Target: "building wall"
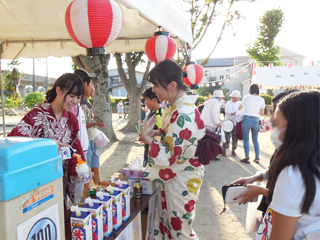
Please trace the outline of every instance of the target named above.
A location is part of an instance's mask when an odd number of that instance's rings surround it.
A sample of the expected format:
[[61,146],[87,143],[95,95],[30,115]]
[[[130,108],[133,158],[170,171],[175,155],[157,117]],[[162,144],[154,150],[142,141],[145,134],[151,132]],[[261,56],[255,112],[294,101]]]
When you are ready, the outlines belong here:
[[222,78],[226,79],[226,77],[231,75],[237,72],[238,78],[230,77],[230,82],[226,82],[226,80],[223,80],[224,86],[222,87],[229,91],[226,93],[230,93],[234,90],[237,90],[241,92],[243,91],[243,88],[241,82],[245,81],[251,77],[251,65],[250,65],[245,68],[249,70],[245,74],[242,69],[241,71],[238,71],[246,66],[247,65],[243,65],[238,66],[234,66],[228,67],[226,70],[226,67],[205,67],[206,79],[203,80],[203,82],[207,81],[212,77],[218,80]]

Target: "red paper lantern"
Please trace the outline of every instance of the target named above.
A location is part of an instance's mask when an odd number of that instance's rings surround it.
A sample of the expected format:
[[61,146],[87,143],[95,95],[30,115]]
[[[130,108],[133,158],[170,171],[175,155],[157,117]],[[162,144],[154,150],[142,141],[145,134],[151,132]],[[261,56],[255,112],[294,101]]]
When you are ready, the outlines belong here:
[[272,68],[274,67],[274,63],[269,63],[269,67]]
[[257,64],[255,63],[253,63],[252,66],[254,68],[256,68]]
[[106,53],[106,47],[112,43],[119,35],[122,27],[122,13],[118,4],[112,0],[76,0],[71,2],[67,9],[65,16],[65,22],[67,30],[70,36],[78,45],[87,49],[87,55],[97,55]]
[[226,82],[230,82],[230,78],[228,78],[227,77]]
[[283,86],[281,86],[280,89],[283,89]]
[[239,77],[238,76],[236,73],[234,76],[235,79]]
[[187,73],[187,77],[183,78],[184,83],[189,86],[193,85],[194,84],[199,84],[201,81],[203,77],[204,73],[203,67],[200,65],[193,63],[191,63],[189,64],[183,68],[183,71]]
[[248,69],[246,68],[242,70],[244,71],[242,72],[247,73],[248,71]]
[[314,61],[311,61],[311,65],[314,66]]
[[201,84],[200,87],[204,87],[204,84]]
[[215,87],[216,85],[216,83],[212,83],[212,86]]
[[151,62],[157,63],[163,61],[167,59],[172,59],[175,54],[177,47],[175,40],[170,37],[168,32],[160,31],[154,33],[154,36],[148,39],[145,46],[145,52]]
[[223,83],[221,82],[218,83],[221,87]]
[[256,71],[254,69],[252,72],[252,75],[255,75],[256,73]]
[[292,63],[288,63],[287,65],[290,69],[292,67]]
[[206,87],[209,88],[210,86],[210,84],[206,84]]

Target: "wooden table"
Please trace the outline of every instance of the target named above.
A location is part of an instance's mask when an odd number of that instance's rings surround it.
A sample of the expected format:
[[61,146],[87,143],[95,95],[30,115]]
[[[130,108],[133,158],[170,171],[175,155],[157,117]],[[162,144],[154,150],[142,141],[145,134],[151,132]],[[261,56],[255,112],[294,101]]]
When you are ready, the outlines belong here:
[[130,210],[131,210],[130,214],[130,218],[126,221],[125,220],[122,225],[119,229],[115,230],[115,228],[112,233],[109,237],[106,237],[103,239],[108,240],[115,240],[122,232],[131,222],[138,214],[140,212],[141,212],[148,206],[151,196],[147,195],[142,195],[142,198],[140,199],[132,198],[130,202]]
[[[132,198],[130,202],[130,218],[126,221],[124,221],[122,225],[116,230],[114,229],[112,233],[109,237],[105,237],[104,240],[115,240],[122,232],[131,222],[138,214],[140,212],[141,212],[148,206],[151,196],[147,195],[142,195],[141,199]],[[72,240],[71,233],[70,218],[72,213],[69,209],[65,214],[65,232],[66,240]]]

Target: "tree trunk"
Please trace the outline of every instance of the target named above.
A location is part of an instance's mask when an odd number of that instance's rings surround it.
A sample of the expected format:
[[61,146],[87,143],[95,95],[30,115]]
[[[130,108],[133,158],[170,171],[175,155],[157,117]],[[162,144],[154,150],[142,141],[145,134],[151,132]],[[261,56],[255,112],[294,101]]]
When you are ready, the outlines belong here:
[[127,92],[130,104],[130,111],[129,120],[127,124],[124,129],[128,131],[136,131],[136,127],[141,119],[141,110],[140,99],[143,92],[145,88],[147,81],[147,77],[150,67],[151,63],[149,60],[144,74],[143,80],[139,88],[138,83],[136,76],[135,69],[141,59],[143,53],[142,51],[136,59],[132,61],[132,53],[125,53],[125,58],[128,69],[128,74],[129,78],[128,79],[123,68],[121,54],[119,53],[115,53],[116,60],[117,64],[117,68],[119,73],[120,78]]
[[108,66],[110,58],[110,54],[106,55],[102,55],[91,57],[82,55],[72,58],[75,64],[79,67],[83,68],[90,73],[95,73],[96,76],[93,81],[96,87],[95,93],[93,97],[93,104],[94,114],[103,120],[106,125],[101,129],[106,135],[110,141],[116,141],[118,140],[114,132],[112,124],[112,113],[110,97],[109,92],[109,85]]

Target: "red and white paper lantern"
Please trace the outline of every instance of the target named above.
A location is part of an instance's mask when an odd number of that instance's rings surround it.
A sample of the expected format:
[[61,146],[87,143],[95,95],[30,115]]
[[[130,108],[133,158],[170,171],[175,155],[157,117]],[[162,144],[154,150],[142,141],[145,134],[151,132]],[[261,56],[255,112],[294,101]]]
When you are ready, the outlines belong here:
[[262,89],[262,85],[260,85],[259,88]]
[[236,73],[234,76],[235,79],[239,77],[238,76]]
[[71,2],[67,9],[65,16],[65,22],[67,30],[70,36],[78,45],[87,49],[87,54],[92,55],[105,54],[106,52],[105,48],[113,42],[114,42],[120,33],[122,26],[122,13],[118,4],[112,0],[76,0]]
[[212,86],[215,87],[216,85],[216,83],[212,83]]
[[274,67],[274,63],[269,63],[269,67],[272,68]]
[[292,67],[292,63],[288,63],[287,65],[290,69]]
[[145,51],[147,56],[148,56],[149,60],[155,63],[158,63],[167,59],[172,59],[175,54],[177,47],[175,40],[171,38],[167,32],[157,31],[159,32],[155,32],[155,36],[152,37],[147,40],[145,47]]
[[210,86],[210,84],[206,84],[206,87],[209,88]]
[[252,68],[256,68],[257,64],[255,63],[253,63],[252,66]]
[[204,84],[201,84],[200,87],[204,87]]
[[314,66],[314,61],[311,61],[311,66]]
[[221,82],[217,83],[220,85],[218,86],[222,86],[223,83]]
[[203,77],[204,73],[203,67],[200,65],[193,63],[191,63],[189,64],[183,68],[183,71],[187,73],[187,77],[183,78],[184,83],[189,86],[200,83]]
[[246,68],[242,70],[244,71],[242,72],[247,73],[248,71],[248,69]]
[[255,75],[256,73],[256,71],[254,69],[252,72],[252,75]]
[[226,82],[230,82],[230,78],[228,78],[227,77]]

